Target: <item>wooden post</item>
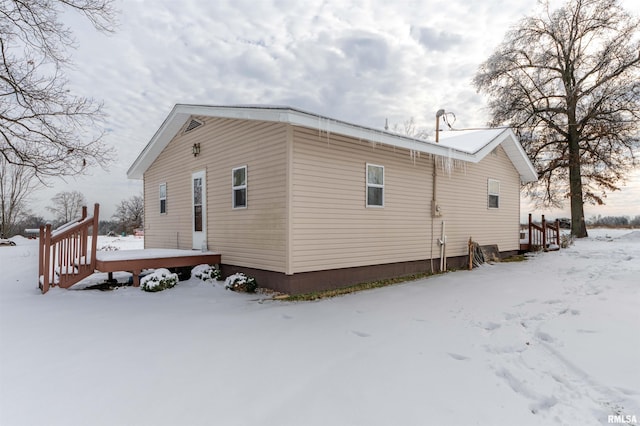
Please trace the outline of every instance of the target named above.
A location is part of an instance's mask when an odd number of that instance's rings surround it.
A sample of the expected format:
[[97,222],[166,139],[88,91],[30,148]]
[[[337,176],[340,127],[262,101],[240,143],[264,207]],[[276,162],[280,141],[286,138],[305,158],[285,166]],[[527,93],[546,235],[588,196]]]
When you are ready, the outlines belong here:
[[91,255],[90,265],[92,270],[95,270],[96,260],[97,245],[99,222],[99,205],[97,202],[94,206],[94,211],[92,229],[92,237],[91,252],[90,257]]
[[528,250],[526,251],[532,251],[532,215],[533,214],[529,213],[528,218]]
[[545,252],[547,249],[547,227],[545,217],[546,216],[542,215],[542,248]]
[[556,243],[559,249],[560,245],[560,230],[559,219],[556,219],[555,223],[556,229]]
[[44,236],[45,231],[44,230],[44,225],[40,225],[39,230],[39,242],[38,265],[38,286],[42,291],[44,283],[39,281],[42,276],[44,281]]
[[47,224],[44,230],[44,239],[42,251],[43,261],[43,271],[42,294],[48,292],[50,284],[51,254],[50,242],[51,234],[51,224]]
[[133,287],[139,287],[140,285],[140,276],[141,270],[134,270],[133,272],[132,270],[133,278],[133,283],[132,281]]
[[474,252],[473,247],[473,242],[471,237],[470,236],[468,243],[469,260],[468,267],[469,270],[472,270],[473,266],[473,256]]

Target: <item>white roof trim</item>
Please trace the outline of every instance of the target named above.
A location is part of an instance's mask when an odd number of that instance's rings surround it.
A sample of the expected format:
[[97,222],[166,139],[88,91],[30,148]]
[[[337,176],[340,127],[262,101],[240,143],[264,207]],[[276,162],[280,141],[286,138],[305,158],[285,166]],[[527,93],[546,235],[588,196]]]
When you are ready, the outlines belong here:
[[[455,147],[455,137],[448,137],[445,142],[439,144],[366,127],[306,112],[285,106],[217,106],[177,104],[128,170],[127,177],[134,179],[142,179],[145,172],[191,116],[203,116],[274,122],[280,122],[369,141],[429,154],[437,155],[474,163],[478,162],[498,145],[502,144],[509,157],[520,174],[522,182],[536,181],[538,176],[512,130],[505,129],[489,141],[477,152],[469,152]],[[478,137],[486,137],[495,134],[495,129],[487,129],[487,132],[478,131]]]

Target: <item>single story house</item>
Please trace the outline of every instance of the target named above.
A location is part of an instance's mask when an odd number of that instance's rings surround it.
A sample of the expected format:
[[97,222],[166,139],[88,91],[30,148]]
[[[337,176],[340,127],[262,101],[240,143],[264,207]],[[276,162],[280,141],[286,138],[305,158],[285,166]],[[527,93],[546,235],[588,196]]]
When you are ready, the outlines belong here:
[[[217,106],[177,104],[127,172],[130,179],[144,179],[145,218],[144,222],[145,248],[209,249],[221,253],[223,275],[241,271],[256,278],[260,286],[295,294],[380,279],[438,270],[441,256],[447,256],[449,265],[464,265],[470,237],[481,244],[496,244],[503,255],[519,250],[520,183],[537,180],[537,174],[511,128],[441,132],[439,144],[366,127],[283,106]],[[441,241],[446,240],[445,250],[441,250]]]

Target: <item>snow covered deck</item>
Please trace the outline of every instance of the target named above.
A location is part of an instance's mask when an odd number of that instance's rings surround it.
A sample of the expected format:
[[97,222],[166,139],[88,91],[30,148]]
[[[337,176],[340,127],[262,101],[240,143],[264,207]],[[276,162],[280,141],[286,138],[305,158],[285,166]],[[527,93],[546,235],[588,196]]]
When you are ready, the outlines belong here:
[[163,249],[144,249],[140,250],[96,251],[95,270],[102,272],[108,272],[127,271],[133,273],[133,286],[139,286],[139,275],[143,269],[168,268],[195,266],[201,264],[219,264],[221,260],[221,254],[213,252],[201,252],[193,250]]
[[97,239],[89,236],[97,234],[98,226],[99,205],[95,203],[93,217],[88,217],[87,208],[83,206],[81,218],[70,222],[55,230],[48,224],[39,228],[38,285],[44,295],[53,286],[68,288],[96,272],[104,272],[109,273],[121,271],[131,272],[133,276],[133,286],[140,286],[139,274],[145,269],[192,267],[201,264],[219,264],[222,256],[218,253],[189,250],[163,249],[153,249],[106,251],[97,251]]

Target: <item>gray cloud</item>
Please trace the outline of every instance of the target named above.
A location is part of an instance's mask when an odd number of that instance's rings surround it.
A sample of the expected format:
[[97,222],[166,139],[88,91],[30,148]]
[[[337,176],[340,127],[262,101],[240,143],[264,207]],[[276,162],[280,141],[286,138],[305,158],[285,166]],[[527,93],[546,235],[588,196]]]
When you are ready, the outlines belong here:
[[381,37],[370,34],[362,34],[344,37],[337,41],[346,58],[351,59],[353,66],[361,72],[365,72],[369,70],[378,70],[386,68],[388,62],[387,60],[390,53],[390,49],[386,41]]
[[455,48],[463,43],[464,39],[461,35],[427,27],[413,27],[411,30],[411,35],[422,45],[429,50],[439,52],[444,52]]

